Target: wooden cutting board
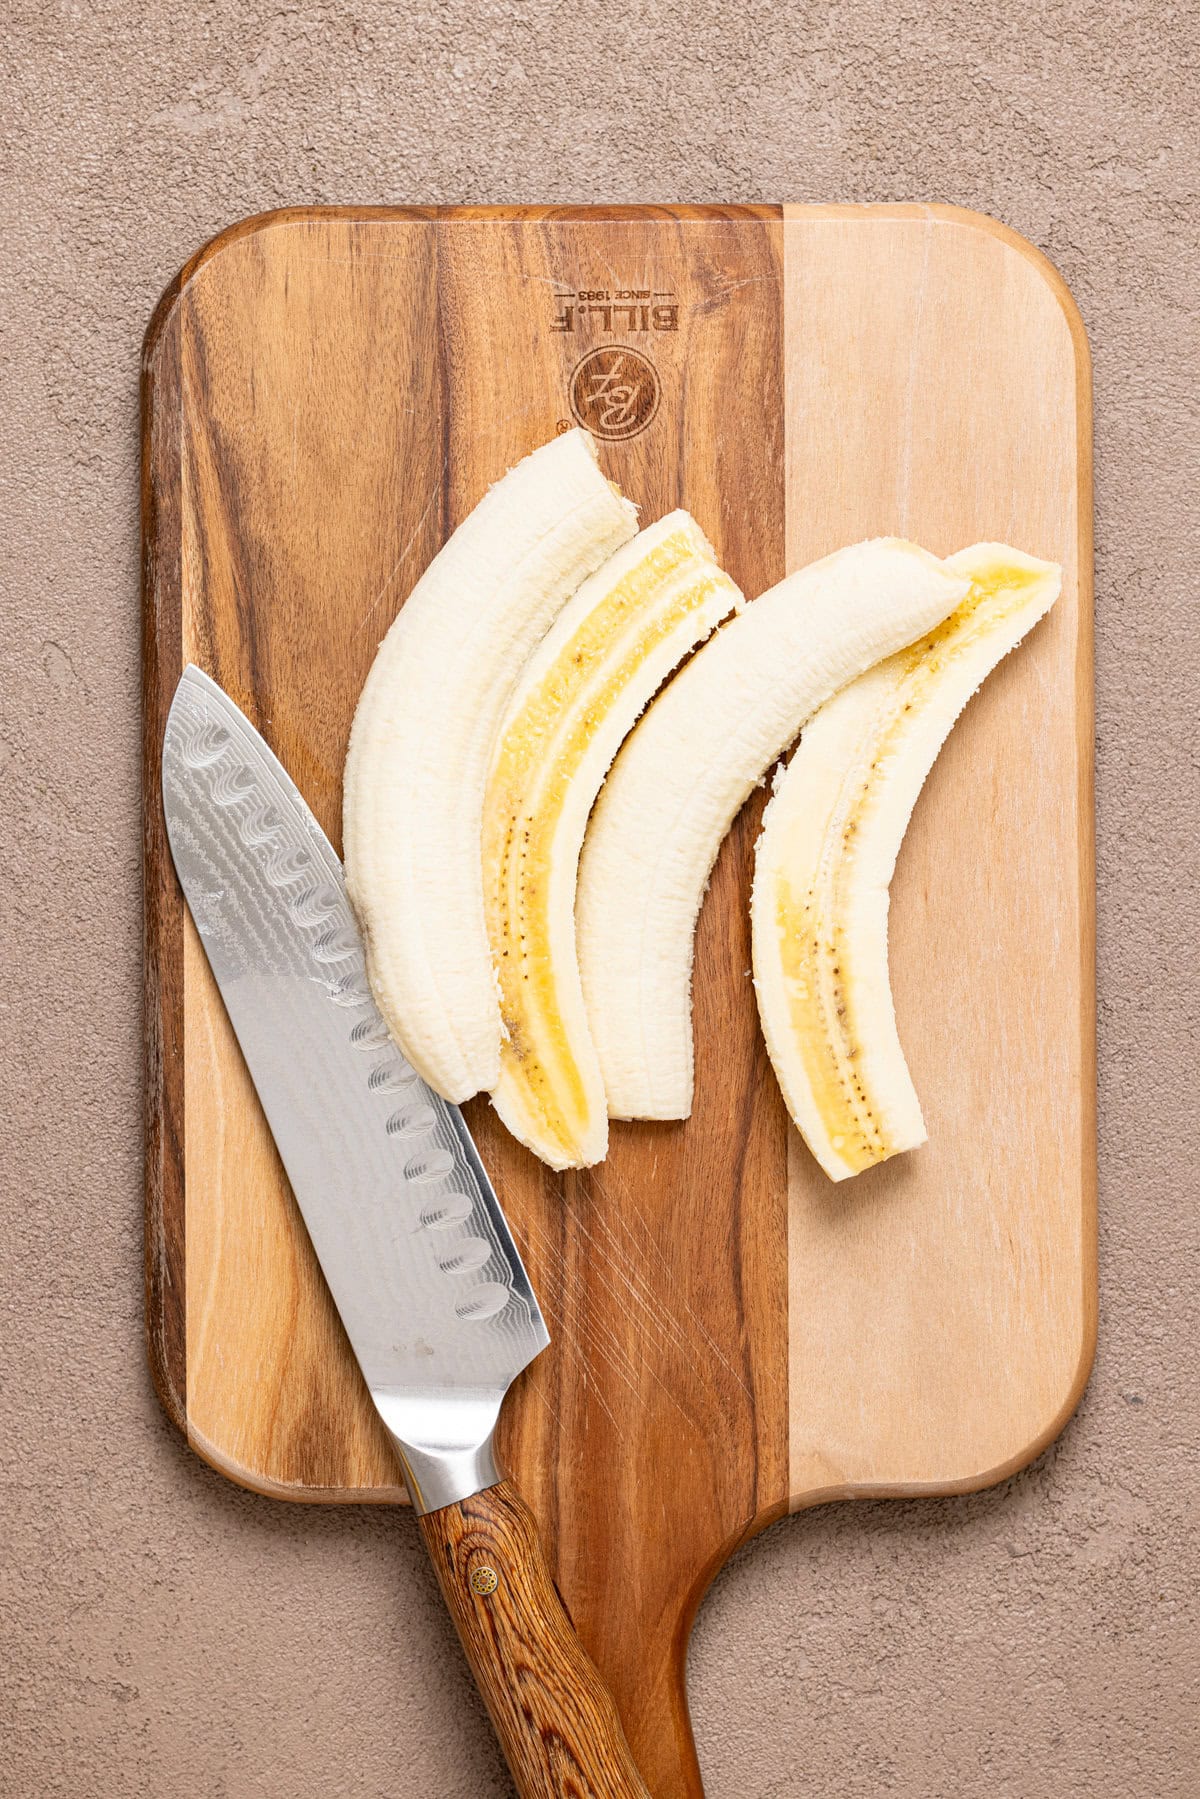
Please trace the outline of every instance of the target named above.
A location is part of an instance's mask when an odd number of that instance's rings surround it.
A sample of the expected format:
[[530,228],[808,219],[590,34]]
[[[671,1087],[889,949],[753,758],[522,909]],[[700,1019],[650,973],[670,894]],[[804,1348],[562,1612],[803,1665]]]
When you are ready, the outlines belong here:
[[1030,246],[992,220],[942,207],[604,209],[302,211],[247,221],[204,248],[164,297],[146,340],[144,423],[148,1130],[147,1283],[151,1361],[164,1404],[198,1452],[231,1477],[270,1495],[322,1501],[402,1500],[396,1469],[347,1349],[174,879],[162,834],[158,763],[166,707],[189,658],[213,674],[266,733],[335,843],[340,841],[340,777],[352,710],[378,642],[445,537],[511,463],[578,417],[598,434],[603,465],[651,520],[677,504],[692,510],[749,597],[809,560],[869,534],[903,533],[941,554],[993,537],[1064,564],[1061,603],[968,707],[922,795],[893,883],[892,960],[900,1028],[930,1127],[929,1146],[843,1186],[830,1185],[789,1128],[756,1027],[746,902],[761,799],[749,804],[723,850],[701,918],[696,961],[697,1101],[688,1124],[616,1126],[607,1163],[585,1175],[552,1176],[509,1140],[483,1101],[468,1111],[550,1323],[554,1342],[510,1398],[502,1450],[539,1516],[556,1576],[585,1644],[613,1685],[633,1749],[657,1799],[700,1793],[683,1698],[683,1658],[695,1605],[733,1547],[783,1512],[841,1496],[961,1492],[1001,1479],[1050,1443],[1076,1404],[1090,1368],[1095,1326],[1089,362],[1081,321],[1058,276]]

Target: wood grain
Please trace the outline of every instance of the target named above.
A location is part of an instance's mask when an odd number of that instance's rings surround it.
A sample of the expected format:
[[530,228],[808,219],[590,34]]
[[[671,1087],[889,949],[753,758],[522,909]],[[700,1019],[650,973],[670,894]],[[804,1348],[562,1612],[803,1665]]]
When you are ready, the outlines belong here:
[[142,665],[143,669],[143,760],[144,962],[143,1023],[146,1063],[145,1102],[145,1317],[149,1366],[164,1408],[180,1430],[187,1430],[185,1189],[182,1068],[184,1025],[183,929],[185,908],[170,859],[161,800],[161,752],[167,714],[182,662],[181,495],[178,455],[181,421],[179,280],[166,291],[150,324],[141,378],[143,433],[141,496],[143,551]]
[[[1033,251],[989,221],[943,209],[687,208],[296,212],[245,223],[200,253],[162,307],[148,347],[146,435],[146,709],[149,1088],[148,1297],[156,1378],[196,1448],[234,1478],[268,1493],[310,1499],[399,1500],[396,1467],[343,1339],[194,934],[185,924],[157,821],[157,756],[163,709],[184,659],[208,668],[262,728],[336,843],[348,721],[377,643],[440,542],[509,465],[568,421],[571,372],[587,350],[620,340],[650,356],[662,390],[655,420],[638,437],[600,445],[602,464],[651,518],[683,503],[751,596],[812,556],[874,531],[908,531],[940,552],[992,535],[1065,562],[1067,585],[1055,614],[974,701],[923,795],[894,885],[892,953],[900,1023],[932,1129],[928,1148],[835,1191],[814,1169],[788,1126],[761,1043],[749,981],[748,882],[761,796],[748,806],[722,852],[701,917],[696,956],[697,1104],[687,1125],[614,1126],[609,1159],[587,1175],[552,1176],[507,1138],[484,1101],[468,1113],[547,1314],[554,1340],[509,1399],[500,1448],[538,1519],[552,1574],[617,1706],[646,1785],[661,1799],[701,1794],[684,1695],[683,1665],[694,1608],[732,1548],[785,1510],[838,1494],[958,1490],[996,1477],[1038,1451],[1079,1398],[1094,1338],[1088,381],[1086,345],[1069,297]],[[677,308],[673,329],[646,330],[583,296],[635,289]]]
[[650,1799],[628,1747],[611,1694],[582,1647],[548,1571],[532,1514],[511,1483],[505,1481],[464,1501],[422,1516],[419,1523],[444,1596],[522,1799]]

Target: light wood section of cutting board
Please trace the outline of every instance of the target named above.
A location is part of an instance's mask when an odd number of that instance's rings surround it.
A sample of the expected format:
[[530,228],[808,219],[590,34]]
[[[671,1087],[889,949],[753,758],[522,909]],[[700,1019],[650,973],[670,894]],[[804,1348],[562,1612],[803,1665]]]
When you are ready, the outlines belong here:
[[891,944],[899,1023],[931,1131],[927,1148],[835,1189],[790,1131],[761,1042],[749,979],[748,886],[761,794],[748,805],[722,851],[699,924],[696,965],[697,1093],[689,1123],[614,1127],[607,1163],[581,1176],[551,1176],[505,1135],[484,1101],[468,1112],[547,1314],[554,1342],[511,1395],[501,1448],[542,1523],[552,1568],[585,1644],[611,1684],[645,1779],[660,1799],[699,1793],[682,1689],[687,1632],[699,1597],[735,1544],[786,1510],[842,1494],[955,1491],[1000,1477],[1052,1438],[1082,1391],[1094,1339],[1089,387],[1084,333],[1061,282],[1031,248],[992,222],[945,208],[696,208],[288,213],[236,228],[196,258],[164,301],[147,345],[145,418],[148,1143],[148,1307],[153,1364],[163,1400],[199,1451],[236,1480],[286,1498],[397,1501],[388,1444],[358,1378],[171,871],[159,819],[158,762],[165,709],[184,661],[209,669],[266,733],[336,845],[348,721],[378,641],[444,537],[508,465],[569,422],[575,369],[590,352],[624,344],[651,366],[658,407],[643,431],[600,443],[602,465],[652,518],[685,504],[750,596],[813,557],[871,533],[910,534],[939,554],[994,536],[1065,565],[1061,603],[968,707],[922,795],[894,881]]
[[789,1443],[793,1505],[852,1490],[912,1491],[998,1479],[1056,1433],[1086,1378],[1093,1336],[1091,719],[1090,600],[1090,483],[1086,352],[1075,310],[1060,283],[1014,234],[954,212],[905,208],[869,216],[852,209],[796,210],[785,224],[787,551],[789,569],[865,536],[895,531],[944,555],[980,539],[1007,541],[1064,565],[1063,595],[1033,639],[990,676],[940,754],[906,838],[892,890],[890,953],[900,1032],[927,1118],[929,1144],[849,1183],[831,1186],[794,1135],[789,1152]]

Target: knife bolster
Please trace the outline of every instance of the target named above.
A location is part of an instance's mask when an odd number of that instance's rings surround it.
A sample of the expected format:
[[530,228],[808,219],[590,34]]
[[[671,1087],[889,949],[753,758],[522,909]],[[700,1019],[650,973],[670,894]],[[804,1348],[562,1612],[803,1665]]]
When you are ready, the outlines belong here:
[[505,1392],[432,1393],[427,1397],[406,1391],[372,1388],[372,1398],[384,1421],[399,1458],[412,1505],[419,1515],[433,1512],[496,1485],[503,1477],[494,1455],[493,1436]]

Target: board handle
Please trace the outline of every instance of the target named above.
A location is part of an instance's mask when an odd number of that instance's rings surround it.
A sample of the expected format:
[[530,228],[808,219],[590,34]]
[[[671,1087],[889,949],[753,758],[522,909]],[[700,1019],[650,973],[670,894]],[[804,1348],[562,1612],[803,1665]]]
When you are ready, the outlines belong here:
[[419,1522],[440,1585],[522,1799],[650,1799],[627,1744],[611,1693],[581,1644],[550,1575],[532,1513],[510,1482],[503,1481],[466,1499],[420,1516]]

